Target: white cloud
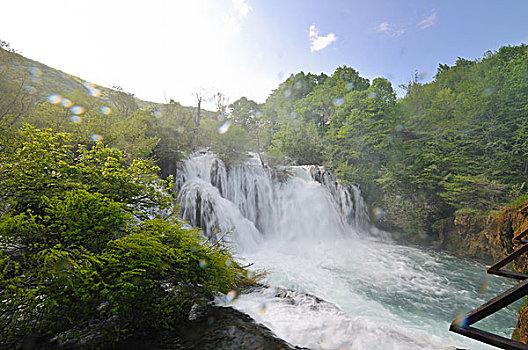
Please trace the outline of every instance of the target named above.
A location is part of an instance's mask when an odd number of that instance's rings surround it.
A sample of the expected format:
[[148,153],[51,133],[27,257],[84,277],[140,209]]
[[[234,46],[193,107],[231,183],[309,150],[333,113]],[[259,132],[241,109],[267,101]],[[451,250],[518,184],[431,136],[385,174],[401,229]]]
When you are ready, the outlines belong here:
[[316,29],[315,25],[311,25],[309,29],[309,38],[311,43],[310,48],[311,52],[319,51],[327,47],[332,43],[338,39],[334,33],[330,33],[325,36],[320,36],[317,29]]
[[418,23],[417,26],[421,29],[425,29],[435,24],[436,18],[436,13],[433,11],[431,15],[427,17]]
[[247,4],[245,0],[232,0],[232,3],[234,8],[240,16],[245,17],[247,16],[251,9],[251,7]]
[[376,30],[387,35],[392,37],[396,37],[400,36],[405,33],[407,29],[403,27],[397,27],[387,22],[380,23]]

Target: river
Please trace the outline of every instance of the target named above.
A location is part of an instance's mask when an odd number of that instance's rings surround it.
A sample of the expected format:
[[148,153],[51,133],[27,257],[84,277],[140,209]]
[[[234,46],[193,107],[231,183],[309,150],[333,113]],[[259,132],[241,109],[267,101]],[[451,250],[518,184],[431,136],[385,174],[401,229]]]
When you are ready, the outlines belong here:
[[[388,233],[379,231],[368,223],[367,208],[356,186],[341,186],[331,173],[320,167],[292,167],[285,169],[281,180],[269,169],[260,165],[256,156],[245,165],[228,169],[210,153],[202,152],[188,159],[180,168],[176,181],[183,217],[195,225],[200,225],[211,238],[227,241],[238,258],[256,272],[267,271],[262,281],[270,287],[232,298],[222,298],[223,302],[251,315],[255,320],[267,326],[279,336],[294,345],[317,349],[487,349],[494,348],[447,331],[453,319],[506,290],[512,285],[510,281],[486,274],[484,266],[474,261],[461,259],[436,250],[398,245]],[[477,323],[475,326],[509,338],[515,326],[520,301]],[[224,231],[232,231],[226,237]]]

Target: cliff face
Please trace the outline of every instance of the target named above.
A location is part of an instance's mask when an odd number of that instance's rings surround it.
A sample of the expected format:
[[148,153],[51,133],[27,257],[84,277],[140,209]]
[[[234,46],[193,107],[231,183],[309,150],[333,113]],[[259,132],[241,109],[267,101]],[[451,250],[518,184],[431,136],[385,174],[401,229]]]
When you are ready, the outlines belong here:
[[[457,212],[453,221],[446,222],[440,230],[439,238],[443,248],[459,256],[470,257],[488,263],[495,262],[509,254],[516,248],[512,242],[512,238],[528,228],[528,200],[519,204],[505,207],[500,211],[492,212],[486,215],[480,212],[468,211],[463,211]],[[516,262],[516,268],[528,270],[528,265],[525,266],[525,257]]]
[[443,249],[451,252],[459,256],[474,258],[484,262],[490,262],[499,256],[502,252],[490,243],[490,238],[485,229],[488,220],[485,215],[475,212],[457,212],[454,220],[444,222],[440,229],[439,238]]

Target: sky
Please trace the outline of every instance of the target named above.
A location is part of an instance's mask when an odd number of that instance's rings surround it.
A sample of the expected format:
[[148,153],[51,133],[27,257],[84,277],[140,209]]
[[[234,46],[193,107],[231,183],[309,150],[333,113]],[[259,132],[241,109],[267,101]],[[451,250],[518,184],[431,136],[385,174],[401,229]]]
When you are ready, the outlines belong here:
[[261,102],[291,74],[299,71],[331,74],[337,67],[345,65],[355,69],[365,78],[386,77],[396,87],[411,81],[416,71],[423,82],[431,81],[439,64],[453,65],[458,57],[476,59],[505,45],[528,43],[528,0],[498,0],[369,0],[148,0],[143,1],[99,0],[0,0],[0,38],[27,57],[102,86],[120,86],[144,100],[162,102],[172,99],[186,105],[195,105],[194,92],[200,92],[208,97],[220,91],[233,102],[243,96]]

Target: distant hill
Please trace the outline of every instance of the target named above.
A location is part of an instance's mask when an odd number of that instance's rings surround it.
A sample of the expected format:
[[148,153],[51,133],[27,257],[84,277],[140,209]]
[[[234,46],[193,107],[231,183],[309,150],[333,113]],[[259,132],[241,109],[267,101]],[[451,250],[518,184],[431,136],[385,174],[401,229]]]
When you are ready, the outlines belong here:
[[[23,56],[15,52],[0,47],[0,91],[11,85],[10,91],[14,93],[16,89],[23,88],[24,92],[35,95],[37,102],[44,102],[50,94],[68,95],[77,92],[82,91],[88,96],[94,97],[111,105],[116,96],[127,94],[133,96],[139,108],[156,110],[164,108],[165,104],[156,103],[142,100],[129,93],[122,90],[101,86],[54,68],[42,63]],[[196,107],[181,106],[192,113],[196,113]],[[204,117],[214,117],[213,112],[208,111],[204,111]]]

